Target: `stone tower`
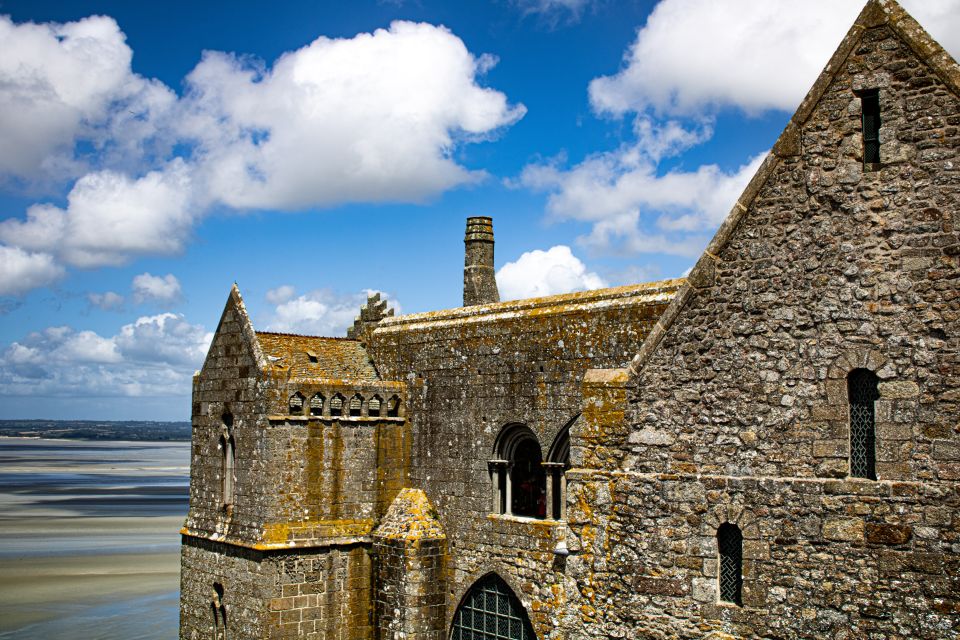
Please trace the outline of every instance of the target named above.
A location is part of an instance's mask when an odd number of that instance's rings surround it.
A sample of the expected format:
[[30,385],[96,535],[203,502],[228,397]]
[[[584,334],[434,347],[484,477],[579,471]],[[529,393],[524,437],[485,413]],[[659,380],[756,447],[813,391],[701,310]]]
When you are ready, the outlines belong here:
[[465,237],[465,255],[463,305],[468,306],[499,302],[499,295],[495,278],[494,261],[494,242],[492,217],[469,217],[467,221]]

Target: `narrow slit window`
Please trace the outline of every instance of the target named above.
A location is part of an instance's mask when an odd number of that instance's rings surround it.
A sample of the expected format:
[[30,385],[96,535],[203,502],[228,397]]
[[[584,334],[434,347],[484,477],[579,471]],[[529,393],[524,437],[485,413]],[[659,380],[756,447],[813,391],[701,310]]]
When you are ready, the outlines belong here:
[[879,381],[875,373],[866,369],[855,369],[848,375],[848,394],[850,409],[850,476],[876,480],[875,462],[875,416],[874,403],[879,398],[878,385]]
[[880,138],[879,133],[881,124],[879,94],[878,90],[870,90],[861,93],[863,148],[865,165],[880,165]]
[[742,601],[742,533],[738,527],[730,523],[724,523],[717,529],[717,539],[719,555],[719,597],[721,601],[741,605]]

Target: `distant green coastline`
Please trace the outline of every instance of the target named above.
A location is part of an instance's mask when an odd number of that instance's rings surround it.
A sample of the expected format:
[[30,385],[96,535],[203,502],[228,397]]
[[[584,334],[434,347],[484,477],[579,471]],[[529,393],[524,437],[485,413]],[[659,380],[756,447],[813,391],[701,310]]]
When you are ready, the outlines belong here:
[[79,440],[167,441],[189,441],[191,436],[191,422],[139,421],[100,421],[78,420],[35,420],[0,420],[0,436]]

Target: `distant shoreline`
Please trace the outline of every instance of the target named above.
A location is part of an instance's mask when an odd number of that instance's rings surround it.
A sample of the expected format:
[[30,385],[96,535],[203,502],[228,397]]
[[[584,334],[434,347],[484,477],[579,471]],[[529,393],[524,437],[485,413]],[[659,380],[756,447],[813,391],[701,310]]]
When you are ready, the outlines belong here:
[[81,420],[35,420],[0,420],[0,438],[30,438],[52,440],[85,440],[92,441],[115,440],[140,442],[147,441],[160,442],[191,441],[191,422],[155,421],[103,421]]

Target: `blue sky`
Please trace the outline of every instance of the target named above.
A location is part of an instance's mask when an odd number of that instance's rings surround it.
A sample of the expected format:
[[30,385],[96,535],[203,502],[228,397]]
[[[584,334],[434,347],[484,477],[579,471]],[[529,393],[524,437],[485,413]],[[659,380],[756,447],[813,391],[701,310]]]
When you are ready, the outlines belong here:
[[[567,0],[284,2],[265,6],[258,2],[0,2],[0,418],[188,419],[190,374],[199,367],[231,283],[238,281],[257,328],[341,336],[370,289],[381,291],[404,313],[459,306],[461,300],[464,220],[469,214],[494,216],[498,278],[505,300],[680,276],[692,265],[859,11],[860,1]],[[960,48],[960,0],[918,0],[903,3],[955,56]]]

